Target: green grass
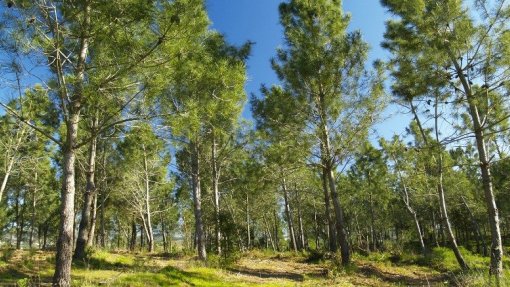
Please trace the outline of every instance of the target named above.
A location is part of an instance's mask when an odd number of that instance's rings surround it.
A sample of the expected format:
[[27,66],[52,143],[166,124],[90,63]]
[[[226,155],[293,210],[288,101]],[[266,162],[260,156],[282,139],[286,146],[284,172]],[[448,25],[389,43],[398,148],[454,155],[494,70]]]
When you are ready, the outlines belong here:
[[[73,264],[73,286],[192,286],[328,286],[406,286],[426,278],[432,280],[435,286],[449,286],[446,280],[461,286],[491,286],[487,270],[489,258],[479,256],[463,249],[462,253],[472,270],[462,273],[453,254],[448,248],[435,248],[426,256],[409,253],[372,253],[366,256],[353,255],[353,264],[347,267],[338,267],[339,254],[318,255],[311,253],[295,253],[291,252],[277,253],[265,251],[252,251],[234,256],[239,260],[232,261],[227,265],[222,265],[221,259],[212,255],[209,262],[202,263],[189,256],[175,256],[152,254],[133,254],[119,252],[115,253],[99,250],[92,252],[88,259]],[[8,251],[0,253],[5,255],[6,261],[0,259],[0,283],[16,285],[38,282],[50,282],[53,274],[54,257],[52,253],[35,251]],[[510,261],[505,257],[505,270],[510,269]],[[505,277],[510,279],[510,272],[505,271]],[[510,286],[507,282],[502,282],[501,286]]]

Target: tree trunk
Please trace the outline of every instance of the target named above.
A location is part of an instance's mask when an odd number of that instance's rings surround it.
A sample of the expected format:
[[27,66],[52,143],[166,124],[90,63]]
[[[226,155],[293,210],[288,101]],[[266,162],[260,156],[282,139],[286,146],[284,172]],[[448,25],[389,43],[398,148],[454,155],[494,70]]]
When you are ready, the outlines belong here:
[[250,220],[249,203],[249,197],[247,192],[246,195],[246,213],[247,231],[247,245],[248,251],[251,247],[251,233]]
[[206,251],[204,231],[202,216],[202,211],[200,175],[200,161],[199,157],[200,155],[199,148],[197,143],[191,143],[190,146],[191,150],[192,170],[192,184],[194,204],[195,226],[195,230],[196,244],[198,251],[198,256],[200,260],[206,260],[207,256]]
[[57,247],[55,271],[53,279],[53,286],[67,287],[71,285],[71,267],[73,251],[74,223],[75,212],[74,209],[75,187],[75,160],[76,156],[74,146],[76,142],[78,131],[79,113],[75,113],[70,116],[70,120],[67,124],[67,128],[66,145],[63,150],[64,155],[63,168],[63,181],[60,210],[61,210],[59,232],[57,243]]
[[[446,227],[446,231],[450,241],[451,247],[460,266],[464,270],[468,270],[469,268],[462,255],[458,247],[455,236],[452,230],[451,224],[448,216],[445,197],[443,185],[443,161],[442,148],[438,152],[438,159],[437,163],[438,173],[438,183],[437,187],[439,196],[440,210],[442,214],[445,227]],[[439,130],[438,120],[439,116],[438,112],[439,100],[437,95],[435,98],[435,128],[436,142],[439,143]]]
[[[91,9],[89,2],[85,2],[83,9],[83,21],[82,32],[80,36],[80,48],[76,63],[75,78],[76,82],[73,96],[68,95],[66,91],[65,80],[63,73],[63,65],[61,61],[59,44],[55,42],[56,52],[56,56],[54,60],[58,76],[61,100],[66,101],[70,98],[69,105],[67,108],[62,105],[61,109],[68,112],[66,123],[66,133],[65,142],[62,147],[63,155],[63,170],[62,175],[63,183],[61,195],[60,217],[59,236],[58,234],[55,268],[53,279],[53,286],[66,287],[71,286],[71,268],[73,253],[74,219],[75,215],[74,207],[75,191],[75,172],[76,144],[77,142],[81,107],[83,96],[83,82],[85,78],[85,65],[88,52],[89,42],[90,15]],[[58,35],[58,25],[54,28]]]
[[298,215],[299,235],[300,243],[300,247],[302,250],[306,249],[306,245],[305,238],[303,222],[301,207],[301,199],[298,193],[297,186],[296,188],[296,195],[297,203]]
[[282,181],[282,188],[284,196],[284,200],[286,219],[287,219],[288,229],[290,241],[290,248],[292,248],[296,253],[298,250],[295,236],[293,223],[292,218],[292,214],[290,208],[290,203],[288,197],[288,192],[285,178],[283,178]]
[[336,252],[338,248],[337,245],[337,240],[335,224],[332,218],[331,213],[330,195],[328,187],[327,171],[325,167],[325,163],[323,161],[322,176],[322,185],[324,194],[325,210],[325,216],[327,220],[328,226],[327,225],[328,231],[329,251]]
[[145,145],[141,145],[143,146],[144,156],[145,188],[145,205],[146,225],[147,235],[148,251],[153,253],[154,249],[154,236],[151,219],[151,213],[150,198],[151,200],[150,191],[150,182],[149,173],[146,154]]
[[274,235],[275,243],[277,251],[280,251],[279,238],[279,224],[278,215],[276,210],[273,210],[274,220]]
[[[95,193],[94,196],[93,204],[92,208],[91,221],[89,235],[87,242],[87,246],[89,246],[89,247],[94,245],[94,241],[96,234],[95,230],[96,232],[97,212],[97,203],[98,199],[97,197],[97,193]],[[97,244],[97,239],[96,242]]]
[[213,138],[212,147],[212,179],[214,199],[215,224],[215,241],[217,254],[221,256],[221,239],[220,218],[220,208],[219,197],[220,199],[219,190],[219,180],[220,176],[219,169],[217,163],[217,145],[215,136],[213,128],[212,133]]
[[[84,200],[81,215],[81,220],[79,226],[78,236],[74,255],[74,259],[79,260],[84,259],[86,255],[86,251],[87,243],[89,240],[89,236],[91,221],[91,214],[93,207],[94,200],[96,188],[95,181],[95,169],[96,161],[97,141],[97,137],[94,137],[90,143],[89,147],[88,156],[88,168],[86,178],[86,186],[84,196]],[[97,115],[93,121],[93,131],[98,123],[98,119]]]
[[331,147],[325,107],[326,105],[324,97],[324,93],[320,92],[318,107],[320,115],[320,124],[321,142],[322,148],[321,153],[322,162],[325,168],[326,174],[329,184],[336,218],[337,236],[341,249],[342,264],[346,265],[350,264],[350,253],[349,244],[345,228],[346,228],[344,218],[343,211],[341,207],[339,196],[336,187],[334,172],[334,158],[331,152]]
[[463,87],[469,107],[469,113],[471,117],[473,125],[480,165],[484,194],[488,212],[491,231],[491,251],[490,274],[495,276],[498,283],[503,271],[502,256],[503,258],[503,251],[499,219],[499,212],[497,207],[493,190],[493,186],[490,168],[490,162],[486,146],[486,140],[482,123],[477,104],[477,99],[472,92],[471,85],[465,76],[464,71],[457,61],[457,59],[451,50],[448,49],[450,59],[455,67],[456,72]]
[[438,238],[438,234],[436,226],[437,226],[435,216],[435,212],[432,208],[432,219],[433,231],[433,235],[436,247],[440,247],[440,246]]
[[[426,253],[426,248],[424,242],[423,235],[417,214],[413,207],[411,206],[410,202],[409,193],[406,185],[403,179],[402,172],[397,167],[397,171],[398,177],[401,181],[404,193],[403,196],[403,200],[406,207],[406,208],[413,217],[419,240],[422,253],[424,256]],[[395,164],[398,164],[396,157],[393,154],[393,158],[395,162]],[[434,228],[435,230],[435,225]]]
[[103,250],[106,246],[106,241],[105,212],[105,204],[106,200],[105,195],[105,190],[104,190],[100,193],[101,195],[100,216],[101,221],[100,226],[100,245]]
[[136,246],[137,232],[136,223],[134,219],[134,217],[131,224],[131,236],[130,241],[129,250],[133,252],[135,250]]
[[6,168],[5,172],[0,188],[0,203],[2,200],[3,194],[5,191],[7,184],[9,178],[13,168],[15,161],[15,154],[18,150],[21,144],[24,137],[25,129],[26,131],[25,126],[22,126],[20,132],[16,135],[18,136],[17,141],[14,147],[13,148],[13,153],[12,155],[8,161],[7,170]]
[[37,189],[38,183],[38,174],[36,170],[34,177],[34,184],[32,194],[31,219],[30,222],[29,247],[32,248],[33,246],[33,237],[35,225],[36,213],[37,197],[38,187]]
[[163,244],[163,249],[166,254],[168,251],[168,245],[167,234],[165,222],[164,223],[163,219],[161,215],[161,226],[162,230]]

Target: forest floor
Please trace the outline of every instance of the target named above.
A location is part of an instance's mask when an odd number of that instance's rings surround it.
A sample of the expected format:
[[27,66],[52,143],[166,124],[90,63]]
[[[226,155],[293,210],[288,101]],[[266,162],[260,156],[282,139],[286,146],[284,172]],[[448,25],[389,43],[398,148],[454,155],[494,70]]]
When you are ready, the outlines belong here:
[[[412,256],[404,257],[380,253],[375,253],[368,256],[355,256],[352,265],[346,268],[336,268],[333,259],[312,258],[313,256],[295,255],[288,253],[266,253],[254,251],[244,255],[226,268],[213,263],[201,263],[188,256],[171,256],[138,254],[134,255],[122,252],[110,253],[98,250],[85,262],[75,262],[73,266],[73,286],[287,286],[487,286],[483,270],[471,271],[469,275],[457,273],[453,255],[448,250],[440,249],[436,255],[424,263]],[[17,251],[6,249],[1,251],[0,264],[0,286],[50,286],[54,256],[52,252],[36,251]],[[481,266],[485,263],[486,258],[477,258],[475,262]]]

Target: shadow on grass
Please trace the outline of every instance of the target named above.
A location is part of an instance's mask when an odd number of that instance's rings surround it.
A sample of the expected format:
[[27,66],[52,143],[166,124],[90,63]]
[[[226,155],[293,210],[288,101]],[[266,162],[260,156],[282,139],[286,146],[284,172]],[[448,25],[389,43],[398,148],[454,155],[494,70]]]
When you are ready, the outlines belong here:
[[444,282],[450,280],[450,276],[446,274],[442,274],[423,278],[418,278],[407,276],[401,274],[397,274],[386,272],[370,264],[359,266],[358,272],[366,276],[371,277],[376,277],[383,281],[391,283],[402,284],[406,286],[430,286],[431,284],[435,285],[435,284]]
[[84,268],[98,270],[115,270],[133,268],[133,266],[132,265],[120,262],[110,262],[103,258],[88,258],[90,259],[78,260],[73,260],[73,266],[80,268]]
[[169,266],[152,273],[139,273],[120,278],[119,281],[114,282],[113,286],[171,286],[185,284],[188,286],[225,286],[223,282],[218,277],[211,274],[205,274],[197,272],[192,272],[184,271],[174,267]]
[[296,273],[286,272],[279,272],[271,270],[261,269],[252,269],[241,267],[236,268],[228,268],[227,270],[234,273],[262,278],[286,279],[298,282],[304,282],[304,275]]

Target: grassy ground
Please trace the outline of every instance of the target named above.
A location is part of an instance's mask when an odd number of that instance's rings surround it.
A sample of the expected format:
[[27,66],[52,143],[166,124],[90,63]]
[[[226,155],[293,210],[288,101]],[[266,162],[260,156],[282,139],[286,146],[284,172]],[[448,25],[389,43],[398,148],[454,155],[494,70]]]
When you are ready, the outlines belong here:
[[[472,265],[472,271],[463,274],[458,270],[454,255],[447,249],[439,248],[433,250],[428,257],[406,254],[397,256],[384,253],[375,253],[368,256],[354,256],[354,263],[346,268],[337,268],[336,259],[313,254],[267,253],[256,251],[245,254],[234,263],[219,268],[218,258],[213,258],[206,264],[197,262],[192,257],[118,253],[97,251],[86,261],[73,263],[73,286],[489,286],[486,268],[489,259],[473,255],[464,250],[466,260]],[[47,286],[52,276],[54,259],[52,253],[39,251],[16,251],[7,249],[0,252],[0,286]],[[510,261],[505,261],[506,269],[510,268]]]

